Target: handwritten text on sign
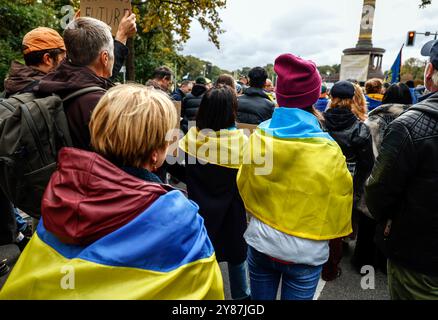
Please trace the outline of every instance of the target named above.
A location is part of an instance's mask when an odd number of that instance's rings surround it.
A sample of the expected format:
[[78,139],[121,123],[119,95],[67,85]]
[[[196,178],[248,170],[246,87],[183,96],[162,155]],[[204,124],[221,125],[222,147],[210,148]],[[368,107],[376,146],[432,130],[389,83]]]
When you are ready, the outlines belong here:
[[123,17],[126,11],[131,11],[131,0],[81,0],[81,16],[92,17],[102,21],[106,23],[111,27],[113,36],[116,35],[119,24]]

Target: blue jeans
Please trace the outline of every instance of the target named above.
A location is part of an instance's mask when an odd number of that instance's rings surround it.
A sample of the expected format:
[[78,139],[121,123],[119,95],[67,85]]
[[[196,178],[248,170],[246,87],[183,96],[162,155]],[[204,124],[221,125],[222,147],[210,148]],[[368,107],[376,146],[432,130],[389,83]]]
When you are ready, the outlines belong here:
[[228,270],[230,285],[231,295],[233,300],[240,300],[245,299],[250,297],[250,290],[248,285],[247,266],[246,261],[238,265],[235,265],[228,263]]
[[252,300],[275,300],[277,295],[280,279],[282,279],[281,300],[312,300],[314,296],[321,274],[322,266],[313,266],[298,264],[285,264],[272,260],[271,258],[249,246],[248,251],[248,261],[250,278],[251,296]]

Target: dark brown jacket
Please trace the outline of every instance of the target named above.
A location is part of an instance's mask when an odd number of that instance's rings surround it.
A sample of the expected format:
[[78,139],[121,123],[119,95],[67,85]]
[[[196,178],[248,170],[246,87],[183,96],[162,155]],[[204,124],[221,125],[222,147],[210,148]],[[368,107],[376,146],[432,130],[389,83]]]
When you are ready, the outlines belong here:
[[[65,61],[59,66],[57,70],[44,77],[34,89],[34,92],[39,96],[44,96],[56,94],[63,98],[76,91],[84,88],[95,87],[99,87],[107,90],[113,86],[113,83],[109,80],[98,76],[87,67],[77,66]],[[104,91],[98,91],[89,93],[67,102],[64,106],[74,147],[86,150],[91,150],[90,143],[90,135],[88,125],[90,121],[92,112],[100,99],[105,93]]]
[[36,69],[22,64],[16,61],[13,61],[10,68],[8,77],[5,80],[4,85],[6,93],[6,97],[16,94],[20,93],[31,92],[33,88],[46,74]]

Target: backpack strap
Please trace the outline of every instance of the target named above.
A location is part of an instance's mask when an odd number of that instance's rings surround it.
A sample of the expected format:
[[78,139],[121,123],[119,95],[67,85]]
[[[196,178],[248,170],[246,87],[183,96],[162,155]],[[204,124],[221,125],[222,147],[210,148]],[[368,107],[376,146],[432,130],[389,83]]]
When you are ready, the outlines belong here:
[[94,87],[84,88],[77,91],[69,95],[63,99],[63,103],[64,103],[69,100],[76,98],[89,93],[102,91],[100,92],[106,92],[107,90],[103,88],[95,86]]

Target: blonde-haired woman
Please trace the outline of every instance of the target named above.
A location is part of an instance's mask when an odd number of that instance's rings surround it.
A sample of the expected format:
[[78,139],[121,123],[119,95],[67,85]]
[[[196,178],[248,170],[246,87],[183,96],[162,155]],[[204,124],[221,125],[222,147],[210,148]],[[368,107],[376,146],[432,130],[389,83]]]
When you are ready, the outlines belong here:
[[368,110],[366,98],[364,94],[363,89],[357,84],[353,84],[355,91],[353,99],[353,103],[351,104],[352,108],[351,108],[353,113],[355,114],[358,119],[362,121],[366,121],[368,118]]
[[[346,159],[349,170],[353,177],[353,187],[354,195],[352,219],[353,225],[353,235],[356,233],[357,227],[356,221],[359,214],[363,214],[364,207],[364,189],[365,181],[369,176],[373,167],[374,161],[372,146],[372,139],[369,128],[363,123],[364,111],[354,99],[361,95],[357,93],[357,87],[347,81],[339,81],[333,86],[330,93],[332,99],[329,108],[324,114],[326,129],[336,142],[339,144]],[[341,239],[337,239],[330,242],[330,257],[323,269],[322,275],[323,279],[329,281],[334,279],[341,274],[338,265],[342,257],[342,243]]]
[[[53,175],[47,188],[42,203],[42,218],[37,231],[16,265],[0,295],[4,299],[187,299],[224,299],[222,279],[214,251],[201,218],[198,213],[198,206],[187,199],[182,193],[162,184],[154,172],[163,164],[168,148],[166,136],[177,124],[177,115],[173,104],[165,94],[157,90],[138,85],[122,85],[110,89],[102,98],[93,112],[90,124],[91,141],[95,153],[66,147],[60,151],[58,169]],[[60,286],[60,270],[65,270],[65,266],[74,271],[75,283],[66,283]],[[71,284],[75,290],[69,290]]]

